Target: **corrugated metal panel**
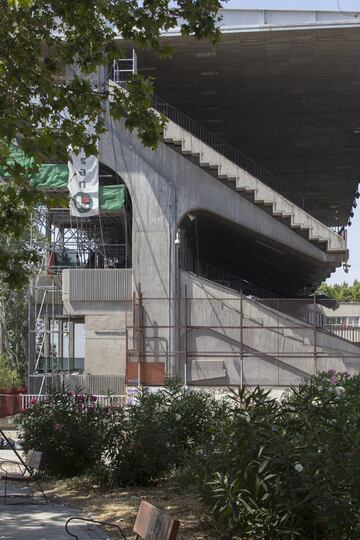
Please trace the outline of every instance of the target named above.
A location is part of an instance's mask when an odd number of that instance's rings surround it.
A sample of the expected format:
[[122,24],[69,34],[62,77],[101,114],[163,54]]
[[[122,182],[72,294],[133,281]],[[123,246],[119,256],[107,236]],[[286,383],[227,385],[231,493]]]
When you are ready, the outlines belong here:
[[93,301],[112,302],[116,302],[131,299],[132,293],[132,269],[68,269],[68,281],[69,301],[85,301],[89,302]]

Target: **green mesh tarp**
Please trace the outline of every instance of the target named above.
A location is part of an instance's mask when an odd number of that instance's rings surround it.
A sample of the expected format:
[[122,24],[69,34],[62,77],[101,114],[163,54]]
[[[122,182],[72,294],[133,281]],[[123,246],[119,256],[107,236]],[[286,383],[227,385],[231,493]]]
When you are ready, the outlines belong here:
[[126,187],[123,185],[112,185],[110,186],[100,186],[99,191],[99,202],[100,210],[104,212],[115,212],[121,210],[124,205],[125,201],[125,193]]
[[[50,190],[67,190],[68,180],[68,168],[67,164],[44,164],[40,166],[39,171],[36,175],[29,175],[29,179],[32,184],[35,187],[39,189]],[[28,168],[32,166],[32,159],[28,157],[14,145],[11,148],[9,163],[14,162],[18,163],[22,166]]]
[[[38,189],[53,191],[58,190],[67,191],[68,187],[68,168],[67,164],[43,164],[36,175],[30,176],[29,181]],[[100,186],[99,191],[99,209],[103,212],[116,212],[122,209],[125,203],[126,189],[125,185],[112,185],[108,186]],[[32,159],[28,157],[14,145],[11,148],[10,160],[16,162],[25,167],[31,167],[32,163]]]
[[67,190],[68,186],[68,180],[69,172],[67,164],[43,164],[40,168],[38,174],[31,178],[31,182],[35,187],[39,189],[50,190]]

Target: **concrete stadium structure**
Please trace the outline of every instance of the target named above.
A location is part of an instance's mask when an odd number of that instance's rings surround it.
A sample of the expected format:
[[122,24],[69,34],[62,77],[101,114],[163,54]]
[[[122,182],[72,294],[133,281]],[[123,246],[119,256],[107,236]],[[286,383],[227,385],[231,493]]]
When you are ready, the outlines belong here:
[[[75,222],[51,210],[45,220],[50,240],[55,233],[62,241],[49,249],[47,268],[32,282],[29,391],[41,391],[48,382],[65,378],[100,394],[108,388],[123,394],[125,384],[162,384],[166,375],[180,376],[186,384],[212,386],[261,384],[277,388],[295,384],[319,369],[360,370],[360,351],[356,344],[328,332],[323,322],[323,308],[312,295],[318,284],[347,260],[346,231],[358,195],[360,132],[360,103],[358,93],[360,82],[360,22],[356,13],[223,10],[222,39],[216,47],[179,36],[176,30],[162,37],[175,48],[172,60],[163,63],[150,52],[137,51],[138,71],[153,76],[156,92],[168,101],[156,98],[153,106],[169,118],[157,151],[144,148],[135,134],[125,130],[123,123],[107,119],[107,133],[99,140],[100,186],[120,186],[127,195],[119,207],[100,211],[100,227],[94,218],[81,218]],[[72,248],[75,264],[60,264],[56,272],[54,263],[70,234],[82,239]],[[123,81],[100,68],[97,82],[111,86]],[[85,240],[91,246],[82,260],[79,254]],[[119,48],[132,47],[119,38]]]

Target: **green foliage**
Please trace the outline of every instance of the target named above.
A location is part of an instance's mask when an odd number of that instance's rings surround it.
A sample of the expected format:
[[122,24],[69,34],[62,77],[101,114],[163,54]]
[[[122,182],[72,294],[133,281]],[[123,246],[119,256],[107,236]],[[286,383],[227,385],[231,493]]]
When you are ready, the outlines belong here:
[[167,472],[177,466],[182,466],[188,452],[206,436],[218,413],[218,407],[214,399],[206,394],[185,389],[173,381],[169,381],[167,385],[163,390],[153,393],[144,388],[135,393],[132,398],[135,404],[129,405],[125,408],[122,423],[112,428],[110,443],[107,447],[106,455],[108,466],[106,470],[106,482],[117,485],[136,484],[145,485],[157,480]]
[[8,363],[21,379],[25,381],[26,367],[26,361],[28,341],[28,293],[27,289],[12,289],[0,285],[0,326],[3,339],[2,347],[2,351]]
[[[219,0],[165,2],[161,0],[82,0],[0,0],[0,19],[2,26],[0,53],[0,175],[7,178],[7,184],[2,186],[0,193],[0,276],[16,285],[24,280],[19,269],[31,262],[35,254],[18,242],[24,227],[28,223],[31,209],[42,200],[42,196],[30,188],[27,182],[28,176],[36,172],[39,164],[52,160],[67,162],[69,145],[76,151],[83,148],[88,155],[97,153],[96,140],[106,130],[105,118],[109,108],[109,88],[97,82],[96,71],[100,68],[108,69],[108,63],[122,55],[114,39],[119,35],[136,47],[151,48],[162,56],[168,56],[171,51],[160,40],[161,31],[180,26],[180,33],[184,36],[194,35],[196,39],[207,38],[214,44],[221,34],[217,28],[218,12],[221,6]],[[129,130],[137,128],[142,142],[155,149],[160,136],[163,120],[150,109],[152,90],[151,80],[136,75],[129,83],[127,94],[119,91],[113,92],[110,113],[116,120],[123,117]],[[8,161],[10,145],[15,142],[29,158],[29,167]],[[93,125],[94,132],[89,134],[88,125]],[[69,77],[64,75],[67,65]]]
[[92,474],[103,484],[119,485],[138,484],[145,485],[157,480],[176,466],[182,466],[187,455],[207,434],[222,409],[210,395],[184,389],[174,381],[169,381],[168,385],[162,390],[152,394],[144,387],[134,393],[129,404],[123,407],[101,407],[91,396],[78,392],[74,395],[69,392],[51,392],[45,401],[34,401],[29,408],[21,414],[19,420],[25,450],[35,448],[44,452],[44,465],[48,473],[61,476],[73,476],[87,472]]
[[82,474],[96,467],[100,462],[104,444],[104,439],[111,425],[116,422],[116,410],[108,407],[103,407],[97,402],[95,397],[88,394],[83,394],[80,390],[74,393],[66,392],[50,391],[46,400],[41,401],[33,400],[29,408],[20,415],[18,422],[21,429],[21,437],[25,452],[33,448],[44,453],[43,465],[46,472],[52,475],[66,477]]
[[292,390],[281,403],[270,399],[269,394],[258,388],[251,392],[244,390],[232,395],[232,403],[228,404],[228,414],[221,429],[217,426],[205,443],[197,449],[189,467],[205,502],[209,505],[216,523],[230,535],[238,535],[242,538],[256,538],[260,540],[310,539],[323,540],[354,539],[360,536],[360,430],[360,406],[358,397],[360,390],[360,376],[350,378],[345,374],[330,372],[315,376],[306,384]]
[[47,402],[32,404],[29,410],[20,416],[25,449],[36,448],[44,451],[46,469],[51,473],[65,476],[88,472],[106,485],[150,484],[176,468],[188,483],[197,489],[223,537],[264,540],[357,540],[360,535],[360,375],[352,377],[331,370],[312,377],[307,383],[292,389],[279,401],[270,398],[269,393],[259,388],[231,393],[225,400],[216,400],[207,393],[188,390],[171,381],[160,392],[152,393],[144,387],[133,394],[129,404],[122,408],[104,408],[82,394],[51,393]]
[[325,294],[330,297],[340,302],[360,302],[360,282],[355,279],[352,285],[346,283],[330,285],[323,283],[318,287],[317,293],[321,294]]
[[21,386],[22,384],[22,380],[18,372],[10,367],[7,360],[5,356],[0,355],[0,389],[6,389]]

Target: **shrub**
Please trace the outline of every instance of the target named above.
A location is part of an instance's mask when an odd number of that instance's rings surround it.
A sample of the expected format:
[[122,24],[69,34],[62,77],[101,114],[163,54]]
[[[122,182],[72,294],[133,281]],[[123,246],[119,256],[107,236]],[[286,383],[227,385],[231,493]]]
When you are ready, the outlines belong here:
[[16,387],[20,387],[23,382],[20,376],[16,370],[10,367],[9,362],[5,356],[0,354],[0,389],[10,389]]
[[125,407],[124,416],[120,424],[112,426],[106,453],[107,469],[101,472],[106,475],[102,480],[115,485],[136,484],[145,485],[157,480],[174,467],[182,465],[189,451],[201,441],[207,434],[219,409],[213,397],[204,393],[185,389],[175,381],[169,380],[163,390],[152,393],[146,388],[142,388],[133,395],[134,403]]
[[323,540],[354,539],[360,537],[360,376],[350,378],[345,374],[330,372],[315,376],[307,383],[293,390],[280,402],[271,399],[268,393],[258,388],[250,393],[244,390],[232,395],[232,403],[228,405],[228,413],[222,424],[222,429],[213,429],[209,437],[196,450],[189,466],[204,500],[211,508],[215,521],[230,535],[269,540],[298,538]]
[[83,393],[79,390],[75,393],[63,391],[51,391],[46,399],[41,401],[33,400],[27,410],[20,414],[18,422],[22,431],[21,438],[25,452],[32,448],[42,451],[44,455],[43,464],[44,468],[49,474],[59,476],[73,476],[81,474],[93,469],[100,462],[104,446],[104,439],[109,430],[109,426],[118,412],[107,407],[102,407],[92,395]]

